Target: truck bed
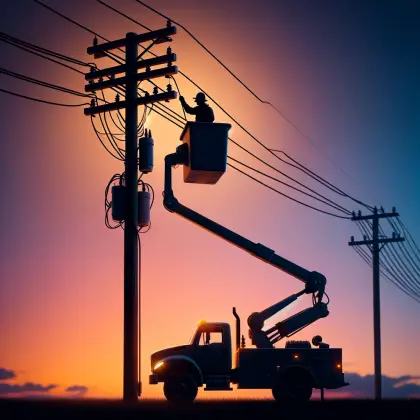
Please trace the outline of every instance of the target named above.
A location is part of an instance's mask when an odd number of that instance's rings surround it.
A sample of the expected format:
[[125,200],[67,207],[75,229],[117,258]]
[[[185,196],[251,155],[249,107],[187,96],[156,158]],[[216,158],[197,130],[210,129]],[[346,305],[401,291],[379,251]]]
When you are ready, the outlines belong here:
[[237,367],[233,373],[233,383],[237,384],[238,388],[257,389],[267,389],[272,388],[280,373],[291,367],[300,367],[309,371],[314,376],[314,388],[335,389],[342,387],[346,385],[342,371],[342,349],[338,348],[290,348],[270,349],[240,348],[236,354],[237,360]]

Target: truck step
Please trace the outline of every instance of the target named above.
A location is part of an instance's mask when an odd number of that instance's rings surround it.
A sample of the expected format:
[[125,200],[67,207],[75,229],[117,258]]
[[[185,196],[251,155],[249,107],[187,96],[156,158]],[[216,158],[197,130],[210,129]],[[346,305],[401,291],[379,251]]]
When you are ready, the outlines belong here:
[[228,390],[232,390],[234,389],[230,387],[230,376],[228,375],[210,375],[212,376],[207,376],[205,379],[206,384],[206,388],[204,388],[205,391]]
[[234,389],[229,386],[229,385],[226,387],[224,387],[216,385],[211,384],[207,384],[206,387],[205,389],[204,387],[204,391],[231,391]]

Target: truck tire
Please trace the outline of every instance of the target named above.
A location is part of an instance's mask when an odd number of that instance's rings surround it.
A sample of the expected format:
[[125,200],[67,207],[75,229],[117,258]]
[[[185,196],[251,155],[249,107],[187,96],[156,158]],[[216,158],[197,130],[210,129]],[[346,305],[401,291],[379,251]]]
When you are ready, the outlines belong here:
[[165,396],[168,402],[179,404],[192,403],[195,399],[197,395],[198,391],[198,387],[196,382],[192,376],[187,374],[179,375],[171,376],[165,379],[163,388]]
[[309,401],[312,395],[313,388],[312,383],[312,378],[310,374],[302,369],[290,369],[278,378],[278,380],[272,390],[272,394],[275,400],[282,403],[301,403]]

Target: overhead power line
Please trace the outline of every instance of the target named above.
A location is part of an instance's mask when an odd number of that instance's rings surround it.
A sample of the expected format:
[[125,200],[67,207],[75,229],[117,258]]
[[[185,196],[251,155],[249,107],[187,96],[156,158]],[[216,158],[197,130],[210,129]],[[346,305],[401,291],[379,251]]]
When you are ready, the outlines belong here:
[[[275,106],[271,102],[264,100],[258,95],[234,73],[211,51],[194,35],[183,25],[157,10],[140,0],[134,0],[137,2],[163,18],[172,22],[180,27],[214,59],[237,81],[255,98],[261,103],[268,105],[271,107],[287,122],[298,132],[302,135],[303,138],[311,144],[335,166],[339,169],[350,179],[354,182],[356,181],[340,166],[335,163],[330,156],[329,156],[306,134],[282,112]],[[108,7],[102,0],[96,0]],[[146,29],[150,30],[142,24],[139,25]],[[116,9],[113,10],[118,12]]]
[[60,103],[44,100],[37,98],[31,97],[14,92],[1,88],[0,87],[0,92],[2,92],[11,95],[29,100],[47,104],[64,107],[79,107],[88,105],[91,103],[87,102],[79,104],[68,104]]
[[23,44],[10,39],[12,37],[5,36],[5,34],[1,33],[0,34],[0,40],[9,44],[24,51],[37,56],[46,60],[50,61],[67,68],[71,70],[80,74],[84,75],[84,73],[76,68],[47,56],[33,50],[34,47],[29,47]]
[[[70,22],[104,40],[110,42],[106,38],[102,36],[98,33],[82,25],[50,7],[44,4],[38,0],[33,0],[38,4],[46,8],[54,13]],[[323,196],[297,181],[271,165],[270,165],[265,161],[259,158],[254,154],[230,138],[233,143],[261,162],[282,175],[287,177],[305,188],[313,192],[317,195],[323,197]],[[229,114],[213,99],[207,94],[209,98],[215,102],[217,106],[222,109],[223,112],[231,118],[249,135],[261,145],[268,151],[278,159],[281,160],[279,157],[254,136],[244,127]],[[116,12],[144,27],[143,25],[114,8],[111,9]],[[195,84],[188,76],[184,75],[191,83]],[[100,1],[99,3],[107,6],[104,2]],[[122,61],[122,58],[118,57],[116,58]],[[116,61],[121,64],[121,61]],[[196,86],[202,90],[198,85]],[[156,56],[155,54],[151,53],[152,54]]]
[[70,94],[81,97],[94,98],[94,95],[91,95],[84,93],[79,92],[62,86],[53,84],[43,81],[26,76],[0,67],[0,74],[4,74],[11,77],[44,87],[55,90]]
[[[248,135],[261,146],[272,155],[277,159],[285,163],[289,163],[274,153],[274,150],[266,146],[263,142],[258,139],[251,133],[236,119],[228,112],[211,96],[200,86],[194,82],[191,78],[181,71],[178,72],[191,83],[205,94],[216,106],[234,122]],[[145,29],[150,31],[152,30],[137,20],[131,17],[119,10],[109,5],[101,0],[95,0],[104,6],[110,9],[121,16],[127,19]],[[341,195],[344,194],[348,198],[365,207],[371,210],[373,207],[361,202],[360,200],[357,200],[335,187],[336,188],[329,188],[333,191]],[[165,16],[165,18],[170,20],[178,25],[184,29],[183,27],[176,22]],[[311,170],[307,170],[307,175],[309,175],[308,172],[309,172],[316,176]],[[317,176],[316,180],[319,182],[321,177]],[[151,52],[152,56],[156,56],[155,54]],[[325,179],[323,185],[326,186]],[[240,147],[237,143],[233,142]],[[265,161],[264,163],[269,166]],[[304,168],[301,164],[300,166]]]
[[[395,250],[395,243],[388,243],[383,247],[382,256],[380,263],[381,272],[387,279],[401,290],[407,295],[417,301],[420,301],[420,283],[417,277],[411,272],[403,267],[404,266],[404,262]],[[366,220],[357,222],[357,226],[361,232],[367,239],[371,240],[371,234],[368,230],[372,228],[372,223]],[[371,257],[362,249],[358,249],[364,252],[364,260],[369,259],[369,265],[372,265]],[[383,229],[380,226],[380,232],[382,236],[385,236]]]

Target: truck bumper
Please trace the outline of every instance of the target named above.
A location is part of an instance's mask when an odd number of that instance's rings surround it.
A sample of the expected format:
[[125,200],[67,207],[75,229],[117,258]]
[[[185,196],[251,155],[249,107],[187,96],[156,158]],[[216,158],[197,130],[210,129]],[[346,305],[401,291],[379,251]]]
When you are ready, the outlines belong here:
[[[327,386],[325,386],[325,389],[338,389],[349,385],[349,383],[348,382],[344,380],[344,374],[341,374],[340,377],[333,381],[329,381],[327,382]],[[321,387],[317,387],[318,389]]]
[[159,379],[157,375],[155,374],[150,374],[149,377],[149,384],[152,385],[157,384],[159,383]]

